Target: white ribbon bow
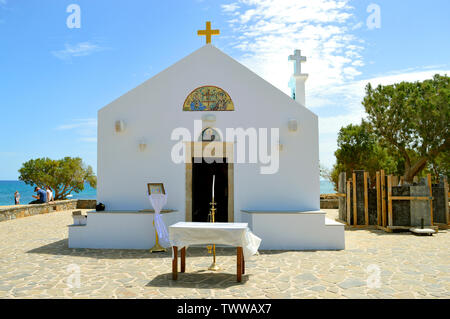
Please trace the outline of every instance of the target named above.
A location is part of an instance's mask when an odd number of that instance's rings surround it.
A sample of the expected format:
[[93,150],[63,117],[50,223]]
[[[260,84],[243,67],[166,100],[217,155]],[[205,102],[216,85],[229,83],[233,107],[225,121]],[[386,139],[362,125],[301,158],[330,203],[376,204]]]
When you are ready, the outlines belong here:
[[170,247],[170,244],[168,231],[160,213],[162,209],[167,203],[167,195],[163,194],[153,194],[149,196],[150,202],[155,212],[154,220],[155,226],[161,246],[165,248]]

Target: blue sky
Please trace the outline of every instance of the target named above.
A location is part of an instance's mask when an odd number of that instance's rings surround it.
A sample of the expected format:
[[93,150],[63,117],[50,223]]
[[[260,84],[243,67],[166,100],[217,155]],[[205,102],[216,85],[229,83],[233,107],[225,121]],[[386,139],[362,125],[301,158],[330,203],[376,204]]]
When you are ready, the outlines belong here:
[[[412,81],[429,78],[435,73],[450,74],[450,62],[449,58],[450,4],[449,0],[382,0],[378,1],[324,0],[234,0],[229,1],[203,0],[136,0],[130,1],[76,0],[0,0],[0,180],[17,179],[20,165],[31,158],[42,157],[60,158],[66,156],[79,156],[96,169],[96,122],[97,110],[203,45],[205,39],[196,35],[197,29],[203,29],[207,20],[211,20],[214,28],[221,29],[221,36],[213,38],[213,44],[287,93],[289,77],[294,68],[286,59],[297,48],[309,59],[302,70],[310,75],[307,84],[307,106],[320,117],[320,161],[330,168],[333,164],[336,145],[336,134],[341,126],[359,122],[364,113],[360,102],[367,82],[387,84],[403,80]],[[69,15],[65,10],[72,3],[81,7],[81,28],[69,29],[65,23]],[[369,29],[366,22],[370,14],[366,10],[371,3],[379,5],[381,16],[380,28]]]

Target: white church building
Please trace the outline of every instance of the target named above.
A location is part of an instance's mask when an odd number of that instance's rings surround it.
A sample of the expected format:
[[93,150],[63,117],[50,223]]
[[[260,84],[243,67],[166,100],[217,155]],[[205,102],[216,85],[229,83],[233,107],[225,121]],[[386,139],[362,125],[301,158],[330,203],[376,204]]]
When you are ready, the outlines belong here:
[[105,212],[89,211],[86,225],[69,225],[69,248],[133,249],[150,249],[155,243],[155,231],[152,224],[154,215],[148,196],[147,183],[162,183],[169,200],[161,213],[167,227],[179,221],[207,222],[212,193],[212,180],[215,175],[215,200],[217,204],[216,220],[220,222],[246,222],[253,233],[262,239],[260,249],[293,250],[332,250],[345,249],[344,225],[328,219],[320,209],[318,116],[305,107],[305,82],[308,76],[301,73],[300,64],[304,59],[297,50],[290,58],[296,65],[290,85],[294,94],[290,97],[211,44],[207,44],[98,111],[98,179],[97,200],[106,206]]

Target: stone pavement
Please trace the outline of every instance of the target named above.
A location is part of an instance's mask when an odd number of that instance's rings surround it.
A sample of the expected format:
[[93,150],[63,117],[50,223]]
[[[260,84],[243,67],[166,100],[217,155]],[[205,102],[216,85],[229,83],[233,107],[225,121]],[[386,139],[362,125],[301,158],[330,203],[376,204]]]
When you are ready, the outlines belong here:
[[[187,256],[187,273],[180,274],[177,283],[171,280],[171,257],[170,253],[152,254],[144,251],[68,249],[67,244],[68,226],[72,221],[70,212],[58,212],[4,222],[0,222],[0,298],[446,298],[450,298],[450,233],[445,231],[431,237],[417,237],[409,233],[389,234],[376,230],[360,230],[346,231],[346,251],[319,251],[301,252],[265,251],[246,262],[247,270],[242,283],[235,282],[235,249],[218,248],[218,264],[224,269],[216,274],[206,270],[212,259],[205,248],[189,248]],[[332,209],[329,214],[337,214]]]

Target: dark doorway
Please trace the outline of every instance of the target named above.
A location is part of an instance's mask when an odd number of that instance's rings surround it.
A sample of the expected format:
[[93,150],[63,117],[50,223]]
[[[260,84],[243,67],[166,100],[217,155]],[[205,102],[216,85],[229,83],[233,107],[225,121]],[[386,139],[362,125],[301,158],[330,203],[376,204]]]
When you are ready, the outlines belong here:
[[192,181],[192,222],[208,222],[208,217],[210,210],[210,205],[212,198],[212,184],[214,174],[215,176],[215,200],[217,204],[216,209],[215,222],[228,222],[228,164],[224,158],[221,163],[213,162],[213,159],[202,159],[202,163],[197,159],[197,163],[193,158]]

